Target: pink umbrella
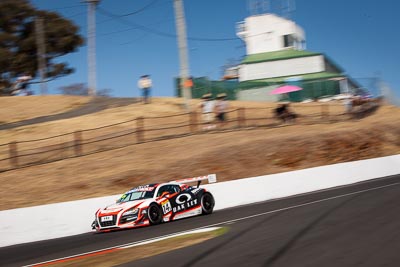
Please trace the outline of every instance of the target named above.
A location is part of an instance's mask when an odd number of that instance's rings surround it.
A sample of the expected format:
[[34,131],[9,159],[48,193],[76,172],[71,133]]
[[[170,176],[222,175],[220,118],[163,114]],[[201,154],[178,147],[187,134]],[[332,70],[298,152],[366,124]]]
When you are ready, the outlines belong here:
[[303,88],[297,86],[291,85],[286,85],[279,87],[275,89],[270,92],[269,93],[269,94],[274,95],[279,94],[283,94],[298,91],[302,90]]

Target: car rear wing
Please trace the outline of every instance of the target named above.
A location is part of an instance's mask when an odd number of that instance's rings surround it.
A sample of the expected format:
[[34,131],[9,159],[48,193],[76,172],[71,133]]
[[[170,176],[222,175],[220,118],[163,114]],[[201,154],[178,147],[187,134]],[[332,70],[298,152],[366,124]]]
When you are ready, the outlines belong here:
[[180,179],[182,180],[176,180],[172,182],[183,183],[190,183],[197,182],[197,187],[199,187],[199,186],[203,180],[208,180],[208,183],[217,183],[216,174],[208,174],[210,175],[196,177],[190,178]]

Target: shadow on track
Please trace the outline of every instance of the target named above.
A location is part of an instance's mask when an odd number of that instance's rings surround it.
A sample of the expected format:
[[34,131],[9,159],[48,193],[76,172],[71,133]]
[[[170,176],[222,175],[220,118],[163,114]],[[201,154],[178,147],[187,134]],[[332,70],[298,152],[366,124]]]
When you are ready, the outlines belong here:
[[256,229],[256,227],[279,216],[280,215],[284,213],[282,212],[280,213],[276,213],[268,217],[261,222],[257,221],[257,222],[251,225],[242,231],[234,235],[225,242],[210,248],[203,253],[199,255],[198,256],[182,266],[185,267],[189,267],[194,265],[207,256],[226,246],[230,243],[244,235],[251,231]]
[[349,202],[353,200],[355,198],[360,196],[356,195],[347,200],[344,201],[334,207],[321,215],[318,217],[299,232],[295,235],[285,244],[280,248],[270,257],[266,260],[263,266],[268,267],[272,266],[275,263],[289,251],[300,239],[323,220],[331,214],[347,204]]

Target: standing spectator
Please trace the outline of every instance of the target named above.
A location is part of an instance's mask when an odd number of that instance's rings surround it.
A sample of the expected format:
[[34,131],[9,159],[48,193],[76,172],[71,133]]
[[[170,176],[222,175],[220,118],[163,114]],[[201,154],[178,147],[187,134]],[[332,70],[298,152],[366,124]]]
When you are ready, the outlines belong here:
[[222,93],[217,95],[217,101],[216,101],[214,110],[215,112],[215,116],[220,127],[221,127],[225,124],[226,118],[226,112],[228,107],[228,103],[226,100],[226,94],[224,93]]
[[150,75],[144,75],[142,76],[141,76],[138,82],[138,86],[142,91],[142,102],[145,104],[150,103],[150,93],[152,85],[152,82],[150,78]]
[[208,130],[216,127],[215,126],[212,123],[214,119],[213,113],[214,107],[214,102],[212,99],[212,95],[210,94],[206,94],[202,96],[202,101],[200,104],[200,106],[202,110],[202,117],[204,125],[203,129]]
[[13,85],[13,87],[11,95],[22,96],[30,95],[29,94],[29,89],[28,91],[29,85],[29,81],[33,78],[29,75],[23,75],[19,77],[18,78]]

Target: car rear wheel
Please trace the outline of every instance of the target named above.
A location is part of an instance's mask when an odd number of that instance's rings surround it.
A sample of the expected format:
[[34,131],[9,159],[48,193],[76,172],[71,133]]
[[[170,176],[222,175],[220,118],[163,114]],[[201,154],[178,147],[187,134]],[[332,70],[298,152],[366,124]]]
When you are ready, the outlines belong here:
[[215,206],[215,201],[213,197],[210,193],[206,192],[201,196],[201,200],[202,214],[207,215],[207,214],[211,214],[213,212],[214,204]]
[[160,207],[155,203],[151,203],[148,209],[148,215],[149,221],[151,225],[155,225],[161,223],[162,219],[162,211]]

